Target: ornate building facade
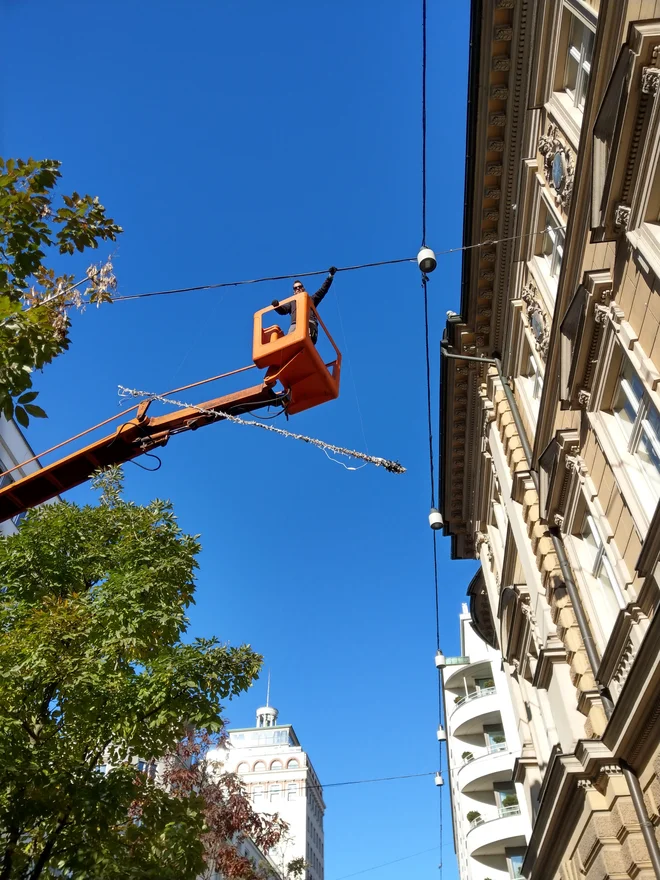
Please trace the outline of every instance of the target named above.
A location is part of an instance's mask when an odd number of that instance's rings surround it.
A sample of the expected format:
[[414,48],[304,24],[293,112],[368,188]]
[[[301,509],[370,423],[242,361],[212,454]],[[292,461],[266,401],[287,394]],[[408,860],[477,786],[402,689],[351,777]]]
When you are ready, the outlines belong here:
[[441,505],[454,558],[479,558],[482,572],[470,586],[472,619],[486,640],[501,651],[514,696],[521,750],[513,772],[534,826],[521,870],[526,878],[660,877],[660,591],[660,1],[650,0],[473,0],[468,110],[464,253],[460,314],[450,313],[441,346]]

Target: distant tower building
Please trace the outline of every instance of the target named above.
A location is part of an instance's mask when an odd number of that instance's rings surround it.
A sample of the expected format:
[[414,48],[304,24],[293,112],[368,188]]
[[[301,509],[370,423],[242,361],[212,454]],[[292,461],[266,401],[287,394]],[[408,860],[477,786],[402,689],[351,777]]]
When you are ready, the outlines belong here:
[[229,772],[236,772],[248,790],[255,810],[266,813],[278,813],[289,825],[288,837],[270,853],[269,857],[282,873],[293,859],[304,858],[308,865],[306,880],[324,880],[324,844],[323,819],[325,808],[321,786],[307,754],[302,749],[292,726],[278,724],[278,710],[270,706],[268,697],[267,705],[256,710],[256,727],[229,731],[229,744],[225,768]]

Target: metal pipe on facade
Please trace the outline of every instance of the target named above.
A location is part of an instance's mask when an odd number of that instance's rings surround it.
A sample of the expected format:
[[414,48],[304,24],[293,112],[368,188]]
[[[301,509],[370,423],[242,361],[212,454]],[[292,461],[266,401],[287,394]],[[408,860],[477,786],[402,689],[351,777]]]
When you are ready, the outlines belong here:
[[660,879],[660,846],[656,838],[654,826],[649,817],[639,779],[632,769],[622,760],[620,765],[628,786],[644,840],[646,844],[655,875]]
[[[596,672],[600,664],[600,658],[580,596],[570,568],[562,535],[558,528],[554,527],[549,529],[566,589],[569,596],[591,668],[597,685],[605,714],[608,721],[613,712],[614,706],[608,688],[596,680]],[[649,817],[639,779],[633,770],[623,761],[619,762],[627,784],[656,878],[660,879],[660,845],[655,835],[655,829]],[[532,449],[529,443],[515,397],[502,371],[501,361],[497,358],[484,358],[454,354],[441,347],[441,353],[449,358],[487,363],[496,366],[503,389],[507,399],[534,485],[538,494],[539,486],[538,473],[532,469]]]

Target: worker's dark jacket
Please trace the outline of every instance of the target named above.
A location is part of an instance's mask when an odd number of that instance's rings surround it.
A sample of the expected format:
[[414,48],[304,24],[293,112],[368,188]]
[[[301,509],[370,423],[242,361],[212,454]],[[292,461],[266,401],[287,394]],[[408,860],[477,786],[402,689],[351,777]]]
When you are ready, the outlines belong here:
[[[293,301],[277,307],[274,309],[279,315],[291,314],[291,326],[288,332],[292,332],[296,326],[296,303]],[[329,290],[333,280],[333,276],[328,276],[317,291],[311,297],[314,307],[318,306]],[[310,337],[315,345],[318,337],[318,321],[315,313],[310,310],[309,327]]]

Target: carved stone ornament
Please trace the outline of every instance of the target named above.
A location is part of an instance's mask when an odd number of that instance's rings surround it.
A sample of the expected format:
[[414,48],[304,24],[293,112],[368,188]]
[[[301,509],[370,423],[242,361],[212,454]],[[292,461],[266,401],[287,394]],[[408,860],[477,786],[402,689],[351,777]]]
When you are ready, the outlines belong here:
[[594,791],[595,789],[593,782],[587,779],[581,779],[577,781],[577,787],[584,791]]
[[505,101],[508,97],[509,91],[507,86],[498,84],[491,87],[490,92],[490,96],[492,99]]
[[610,314],[610,309],[604,305],[596,304],[594,307],[594,319],[597,324],[605,324]]
[[587,408],[590,402],[591,394],[590,392],[583,389],[580,389],[577,396],[579,406]]
[[614,217],[614,223],[615,227],[625,230],[628,228],[631,211],[631,207],[621,204],[616,206]]
[[489,119],[489,124],[496,127],[505,127],[506,123],[506,114],[503,112],[495,112],[490,114]]
[[511,67],[511,61],[509,56],[503,55],[498,56],[494,56],[492,60],[492,66],[495,71],[509,71]]
[[483,234],[482,238],[482,242],[487,243],[491,243],[497,241],[498,234],[496,230],[489,230]]
[[658,86],[660,82],[660,69],[653,67],[644,67],[642,70],[642,74],[641,87],[642,93],[655,96],[658,90]]
[[495,262],[495,254],[492,250],[481,254],[481,260],[486,263],[491,264]]
[[510,26],[506,25],[497,25],[494,29],[494,39],[497,41],[511,41],[513,34],[513,30]]
[[567,213],[570,206],[575,174],[575,161],[573,152],[559,137],[559,131],[557,126],[551,123],[548,127],[547,134],[540,136],[538,149],[544,160],[544,174],[547,181],[556,194],[556,201],[563,209]]
[[489,175],[498,177],[502,175],[502,165],[499,163],[492,162],[486,164],[486,174]]
[[550,334],[549,322],[545,310],[541,304],[540,296],[538,291],[533,283],[531,282],[522,287],[521,296],[526,305],[526,311],[529,325],[535,340],[535,347],[544,361],[546,359],[549,344]]
[[560,530],[563,529],[564,520],[564,516],[560,514],[555,514],[553,518],[554,523],[555,527],[556,525]]
[[484,194],[486,198],[495,200],[499,200],[501,197],[501,191],[499,187],[487,187]]
[[489,151],[498,152],[503,152],[505,148],[505,144],[503,140],[499,139],[489,139],[487,147]]
[[489,269],[485,270],[481,270],[479,274],[480,278],[486,281],[493,281],[495,277],[494,271]]
[[483,217],[484,221],[493,222],[498,222],[499,218],[499,211],[495,208],[491,208],[483,210]]
[[515,0],[496,0],[495,5],[496,8],[507,9],[513,9],[515,5]]
[[484,299],[489,300],[493,300],[493,290],[489,288],[488,289],[478,290],[478,297]]

